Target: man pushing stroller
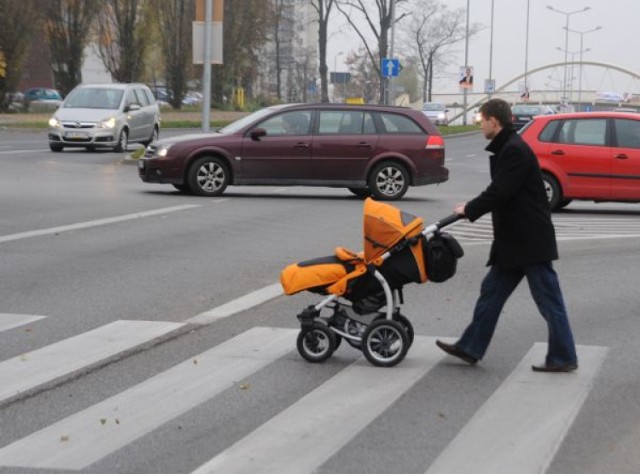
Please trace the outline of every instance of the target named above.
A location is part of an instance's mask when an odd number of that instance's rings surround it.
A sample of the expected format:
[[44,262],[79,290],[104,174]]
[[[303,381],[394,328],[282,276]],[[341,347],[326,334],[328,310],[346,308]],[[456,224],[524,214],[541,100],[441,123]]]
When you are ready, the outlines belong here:
[[481,128],[485,137],[491,141],[485,149],[492,153],[490,160],[491,184],[475,198],[454,208],[455,213],[472,221],[491,211],[494,237],[488,261],[489,270],[482,283],[472,320],[458,341],[452,345],[437,340],[437,345],[447,353],[473,365],[483,358],[491,340],[504,304],[523,278],[526,277],[534,300],[548,327],[548,350],[545,362],[532,366],[532,370],[546,372],[570,372],[576,370],[578,365],[574,341],[557,275],[551,262],[558,258],[555,231],[538,161],[532,151],[512,127],[511,109],[508,103],[500,99],[491,99],[480,107]]

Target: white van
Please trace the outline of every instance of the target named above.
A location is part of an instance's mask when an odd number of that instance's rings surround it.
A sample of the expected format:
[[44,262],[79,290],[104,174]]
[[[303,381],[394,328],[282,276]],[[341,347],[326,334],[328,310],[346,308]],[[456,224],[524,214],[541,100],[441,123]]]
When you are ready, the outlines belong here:
[[65,147],[83,147],[89,150],[93,150],[98,147],[109,147],[118,152],[126,151],[129,142],[135,142],[147,145],[158,138],[160,126],[160,112],[155,97],[147,86],[139,83],[121,84],[81,84],[71,91],[49,121],[48,137],[50,149],[55,152],[59,152]]

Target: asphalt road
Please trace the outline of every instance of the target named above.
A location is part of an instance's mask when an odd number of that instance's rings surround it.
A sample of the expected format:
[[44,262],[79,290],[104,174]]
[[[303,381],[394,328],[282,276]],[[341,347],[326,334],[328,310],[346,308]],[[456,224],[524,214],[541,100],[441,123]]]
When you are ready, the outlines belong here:
[[[485,268],[490,234],[489,220],[452,226],[465,250],[455,277],[446,283],[406,286],[403,313],[412,321],[417,338],[406,359],[393,369],[376,368],[361,360],[361,353],[345,344],[324,364],[308,364],[296,352],[297,312],[320,298],[309,294],[277,297],[279,273],[288,263],[331,254],[336,246],[362,249],[362,202],[345,190],[324,188],[230,187],[222,197],[211,199],[182,195],[169,186],[143,184],[124,154],[78,150],[50,153],[43,131],[0,131],[0,473],[86,472],[91,473],[176,473],[207,472],[432,473],[465,472],[508,473],[639,473],[640,394],[638,347],[640,297],[637,288],[640,259],[640,205],[575,203],[554,216],[562,258],[556,263],[581,357],[581,369],[575,374],[534,378],[527,364],[539,361],[546,328],[523,283],[507,304],[489,353],[477,367],[468,367],[433,350],[433,337],[457,337],[469,320]],[[454,205],[476,195],[489,181],[484,139],[477,135],[446,139],[450,182],[412,189],[397,206],[430,222],[448,215]]]

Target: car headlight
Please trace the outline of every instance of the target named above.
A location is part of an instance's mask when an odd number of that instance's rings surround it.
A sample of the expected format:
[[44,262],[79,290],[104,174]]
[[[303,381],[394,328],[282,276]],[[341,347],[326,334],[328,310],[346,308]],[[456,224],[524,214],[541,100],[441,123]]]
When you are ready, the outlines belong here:
[[107,128],[111,129],[115,128],[116,124],[116,120],[114,116],[109,118],[98,122],[97,127],[100,128]]
[[170,148],[170,146],[163,146],[157,150],[157,156],[164,157],[167,155]]
[[55,128],[60,128],[61,126],[60,121],[55,117],[53,117],[49,119],[48,123],[50,127]]

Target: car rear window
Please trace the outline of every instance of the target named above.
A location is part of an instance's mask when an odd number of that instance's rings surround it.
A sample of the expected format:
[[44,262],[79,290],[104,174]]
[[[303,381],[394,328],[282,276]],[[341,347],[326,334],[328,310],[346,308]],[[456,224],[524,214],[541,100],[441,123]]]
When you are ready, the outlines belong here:
[[391,134],[405,134],[410,133],[421,134],[426,133],[414,121],[407,117],[402,115],[389,113],[381,113],[380,116],[384,129],[384,133]]

